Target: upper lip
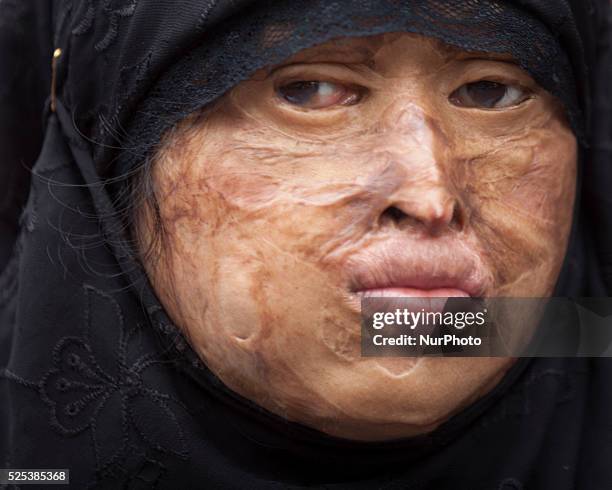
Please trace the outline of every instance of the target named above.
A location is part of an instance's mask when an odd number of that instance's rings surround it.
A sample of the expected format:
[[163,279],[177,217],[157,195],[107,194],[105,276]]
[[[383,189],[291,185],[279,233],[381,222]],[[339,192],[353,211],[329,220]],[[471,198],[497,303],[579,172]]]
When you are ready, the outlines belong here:
[[389,241],[375,248],[363,251],[351,258],[348,263],[348,271],[351,291],[355,293],[369,290],[389,288],[411,288],[427,290],[443,288],[463,290],[472,297],[483,297],[491,285],[491,276],[478,254],[464,244],[453,242],[433,245],[419,241]]

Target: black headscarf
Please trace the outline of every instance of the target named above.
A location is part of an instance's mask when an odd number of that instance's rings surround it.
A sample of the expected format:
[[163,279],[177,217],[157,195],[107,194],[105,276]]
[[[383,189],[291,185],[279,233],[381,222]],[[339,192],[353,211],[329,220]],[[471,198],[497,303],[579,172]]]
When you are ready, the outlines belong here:
[[612,365],[608,359],[521,359],[494,390],[428,435],[396,441],[367,443],[337,439],[276,417],[229,390],[206,368],[164,312],[133,253],[122,216],[127,176],[148,162],[165,131],[187,115],[209,103],[260,67],[278,62],[301,49],[335,38],[405,30],[431,36],[465,49],[511,53],[542,87],[561,99],[581,147],[579,189],[570,245],[556,291],[557,296],[608,296],[612,290],[612,108],[611,6],[607,0],[379,0],[296,1],[58,0],[52,3],[2,0],[0,6],[0,264],[5,267],[0,276],[0,468],[70,468],[73,488],[272,488],[525,489],[612,489]]

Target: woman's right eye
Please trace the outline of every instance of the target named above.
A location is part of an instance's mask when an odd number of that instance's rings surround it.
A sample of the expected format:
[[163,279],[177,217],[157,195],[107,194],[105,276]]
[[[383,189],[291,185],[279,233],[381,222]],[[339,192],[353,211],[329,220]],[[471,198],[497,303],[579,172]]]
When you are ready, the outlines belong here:
[[297,81],[279,86],[276,90],[278,96],[288,103],[302,108],[311,109],[323,109],[340,105],[346,106],[355,104],[361,100],[362,94],[358,89],[345,85],[333,82],[313,80],[314,81]]

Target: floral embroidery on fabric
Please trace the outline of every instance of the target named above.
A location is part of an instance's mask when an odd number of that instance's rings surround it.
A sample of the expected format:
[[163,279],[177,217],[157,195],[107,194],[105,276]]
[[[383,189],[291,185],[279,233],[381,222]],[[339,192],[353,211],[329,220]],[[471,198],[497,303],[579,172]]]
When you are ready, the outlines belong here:
[[[56,345],[53,351],[53,367],[40,381],[40,388],[43,399],[49,407],[53,427],[64,435],[72,435],[91,430],[98,470],[102,470],[124,458],[130,446],[130,436],[135,434],[146,447],[164,453],[171,453],[183,459],[187,457],[188,451],[183,431],[172,407],[180,403],[169,396],[149,387],[143,378],[146,371],[162,362],[154,353],[143,353],[133,346],[139,327],[127,329],[119,304],[109,295],[90,286],[84,286],[87,301],[86,334],[81,337],[64,337]],[[116,331],[118,336],[109,335],[109,331]]]
[[[136,10],[137,0],[104,0],[100,3],[102,12],[106,18],[106,28],[103,37],[98,41],[94,45],[95,50],[101,52],[108,48],[115,40],[117,36],[120,19],[132,16]],[[80,21],[72,31],[73,35],[82,35],[87,33],[92,29],[96,15],[96,8],[94,4],[94,0],[86,0],[86,5],[81,7],[84,12]]]

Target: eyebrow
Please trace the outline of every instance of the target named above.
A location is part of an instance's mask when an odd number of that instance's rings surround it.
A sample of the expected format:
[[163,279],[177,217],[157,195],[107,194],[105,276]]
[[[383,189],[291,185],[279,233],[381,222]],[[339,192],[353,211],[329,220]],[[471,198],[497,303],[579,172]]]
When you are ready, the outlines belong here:
[[[349,38],[342,44],[343,40],[329,42],[322,45],[307,48],[297,53],[280,63],[266,68],[264,77],[267,78],[280,69],[296,65],[303,65],[323,63],[340,63],[346,65],[364,65],[371,69],[376,70],[375,58],[376,51],[369,41],[357,44]],[[462,61],[473,60],[493,61],[511,64],[520,68],[520,64],[510,53],[495,53],[483,51],[466,51],[458,47],[436,40],[440,44],[436,47],[443,51],[448,58]]]
[[363,64],[374,69],[374,52],[366,46],[339,46],[331,45],[329,46],[318,46],[305,50],[306,52],[299,53],[276,65],[269,67],[266,76],[269,76],[279,69],[295,65],[303,65],[323,63],[340,63],[348,65],[353,64]]
[[[295,59],[296,63],[302,61],[308,62],[313,58],[329,58],[333,59],[337,58],[342,61],[353,62],[364,62],[371,59],[375,56],[375,50],[366,42],[359,43],[354,41],[342,44],[341,41],[338,41],[312,47],[299,52],[288,58],[292,63]],[[346,61],[348,57],[351,61]]]
[[372,49],[365,45],[351,46],[336,45],[332,44],[333,45],[326,45],[310,48],[312,51],[312,56],[335,56],[344,57],[356,54],[359,58],[361,60],[365,61],[374,57],[375,54]]
[[503,62],[515,65],[520,66],[519,61],[510,54],[508,53],[475,52],[468,52],[459,50],[456,54],[456,58],[462,61],[465,60],[477,60],[494,61]]

